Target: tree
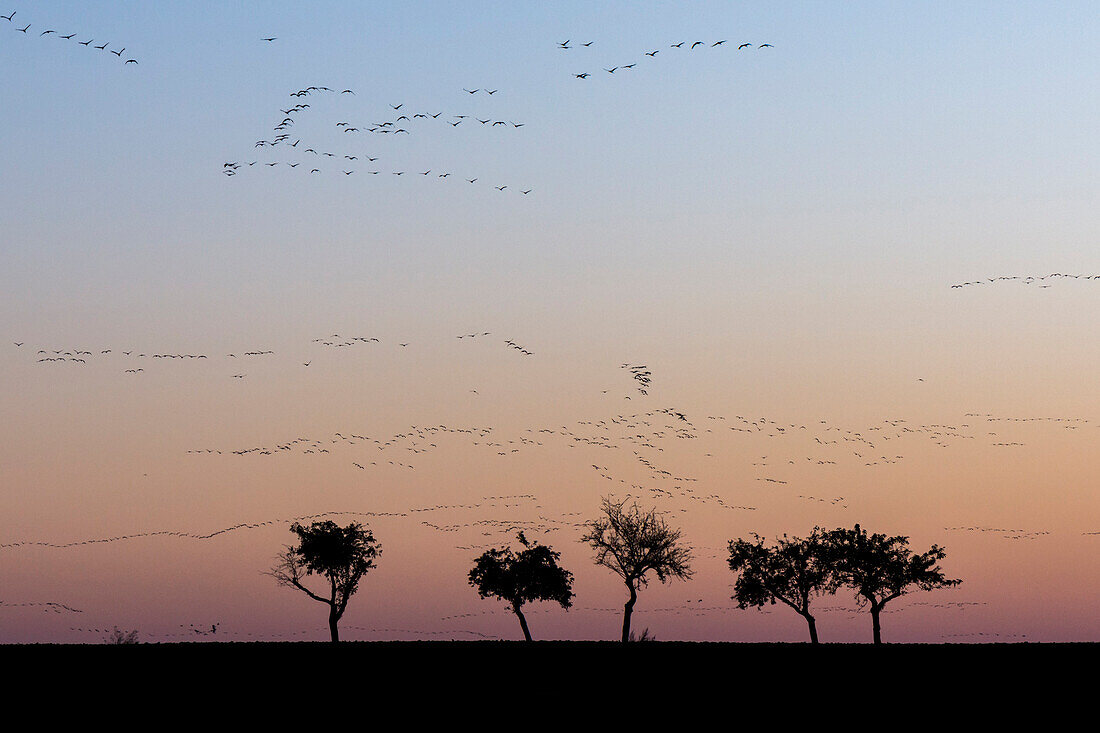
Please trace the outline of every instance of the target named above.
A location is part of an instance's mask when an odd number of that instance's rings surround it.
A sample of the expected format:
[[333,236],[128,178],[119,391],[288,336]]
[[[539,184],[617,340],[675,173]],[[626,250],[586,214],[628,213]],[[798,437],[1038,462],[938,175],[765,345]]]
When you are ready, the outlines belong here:
[[139,631],[135,629],[134,630],[124,631],[115,626],[112,631],[105,639],[105,644],[116,645],[126,645],[139,644]]
[[589,544],[596,552],[595,563],[611,569],[623,579],[629,591],[629,598],[624,607],[622,642],[628,642],[630,638],[630,621],[639,588],[648,584],[647,575],[652,572],[663,583],[674,578],[689,580],[693,574],[690,565],[692,558],[690,548],[680,543],[682,531],[669,527],[662,516],[653,509],[644,512],[634,503],[629,509],[625,508],[625,500],[617,503],[604,497],[602,507],[603,516],[587,523],[588,531],[580,540]]
[[[356,591],[363,575],[375,566],[374,561],[382,551],[369,529],[355,522],[343,528],[331,521],[318,521],[306,528],[295,522],[290,529],[300,538],[297,546],[287,546],[270,572],[279,584],[300,590],[312,599],[329,605],[328,623],[332,642],[339,642],[338,623],[346,609],[349,599]],[[302,583],[303,577],[315,574],[324,576],[329,582],[328,596],[315,593]]]
[[739,608],[762,607],[767,603],[774,604],[778,601],[792,608],[808,622],[811,644],[819,644],[815,618],[810,612],[810,601],[813,596],[835,593],[837,584],[824,541],[824,532],[816,526],[810,536],[805,539],[783,537],[777,540],[775,546],[766,546],[761,536],[753,535],[755,541],[740,539],[729,542],[729,568],[738,575],[735,583],[733,599],[737,601]]
[[475,587],[482,598],[493,596],[508,602],[519,621],[526,641],[533,641],[522,608],[525,603],[533,601],[555,601],[567,610],[572,604],[572,574],[557,565],[560,554],[547,546],[529,542],[523,532],[519,532],[518,538],[524,549],[515,554],[511,548],[493,549],[488,550],[475,560],[475,566],[469,572],[469,584]]
[[860,607],[869,607],[872,618],[874,644],[881,644],[880,614],[884,606],[892,600],[908,593],[913,586],[920,591],[957,586],[963,581],[956,579],[948,579],[936,564],[946,556],[945,550],[934,544],[927,552],[917,554],[910,550],[907,536],[888,537],[884,534],[869,534],[857,524],[852,530],[841,528],[828,532],[825,539],[831,563],[839,581],[855,590]]

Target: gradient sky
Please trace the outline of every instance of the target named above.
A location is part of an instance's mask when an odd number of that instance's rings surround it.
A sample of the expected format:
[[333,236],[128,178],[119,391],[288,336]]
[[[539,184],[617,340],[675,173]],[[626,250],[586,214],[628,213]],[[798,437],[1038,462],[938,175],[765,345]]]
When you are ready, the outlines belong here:
[[[1098,640],[1100,587],[1098,280],[1057,275],[1098,276],[1100,17],[1093,2],[850,2],[262,3],[42,2],[0,8],[0,88],[0,642],[97,642],[111,626],[140,629],[143,639],[326,639],[324,608],[265,577],[295,518],[327,512],[402,513],[365,517],[384,547],[379,567],[365,578],[342,623],[344,639],[521,638],[515,618],[468,587],[464,577],[480,549],[510,541],[517,526],[555,547],[577,578],[575,609],[532,608],[535,638],[616,638],[625,591],[576,539],[608,493],[667,511],[696,551],[696,579],[643,590],[634,621],[666,640],[804,640],[804,623],[787,609],[736,611],[726,541],[855,524],[948,549],[943,568],[961,587],[895,600],[882,622],[886,641]],[[870,622],[845,591],[820,602],[823,641],[870,640]],[[283,146],[254,148],[297,102],[307,102]],[[409,136],[365,132],[403,112],[443,115],[408,121]],[[622,364],[646,364],[653,380],[644,396]],[[309,85],[356,92],[289,96]],[[89,350],[84,363],[38,359]],[[289,450],[233,455],[304,438]]]

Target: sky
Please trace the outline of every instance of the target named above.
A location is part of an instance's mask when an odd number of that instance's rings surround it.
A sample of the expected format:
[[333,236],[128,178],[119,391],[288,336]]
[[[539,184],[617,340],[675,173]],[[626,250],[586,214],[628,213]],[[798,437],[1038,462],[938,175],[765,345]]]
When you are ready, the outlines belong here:
[[[737,610],[726,559],[729,540],[854,525],[909,537],[915,550],[944,546],[943,570],[962,585],[894,600],[882,622],[886,641],[1095,641],[1100,635],[1100,505],[1095,480],[1100,433],[1098,229],[1100,21],[1091,2],[662,2],[162,3],[90,2],[17,3],[0,24],[0,505],[0,642],[100,642],[111,627],[138,629],[144,641],[326,639],[325,608],[265,576],[297,519],[367,522],[384,549],[342,620],[343,639],[523,638],[512,615],[468,586],[465,576],[479,552],[526,535],[553,546],[576,577],[574,609],[535,605],[528,615],[534,638],[616,639],[626,591],[578,539],[607,495],[661,510],[694,549],[694,579],[643,589],[634,622],[664,640],[804,641],[805,625],[789,609]],[[870,619],[847,590],[818,601],[822,641],[869,641]]]

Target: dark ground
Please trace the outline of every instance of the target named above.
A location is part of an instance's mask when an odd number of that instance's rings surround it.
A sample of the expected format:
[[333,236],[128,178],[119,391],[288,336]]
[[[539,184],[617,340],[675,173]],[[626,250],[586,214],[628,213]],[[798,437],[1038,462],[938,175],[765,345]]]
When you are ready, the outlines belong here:
[[445,699],[512,701],[548,697],[574,701],[590,696],[629,701],[629,705],[663,705],[675,700],[728,700],[730,704],[761,704],[764,697],[787,696],[801,704],[838,704],[845,708],[857,701],[896,701],[905,709],[919,710],[926,700],[937,706],[952,698],[965,701],[995,691],[1000,705],[1036,703],[1039,690],[1052,686],[1069,696],[1079,681],[1088,685],[1094,695],[1100,644],[866,644],[781,644],[654,642],[623,645],[615,642],[563,642],[429,641],[421,642],[261,643],[205,643],[113,645],[0,645],[4,669],[17,671],[13,693],[63,681],[78,683],[82,691],[135,696],[184,691],[202,701],[212,690],[234,699],[259,695],[268,701],[293,700],[312,707],[313,696],[367,696],[381,703],[410,698],[420,700],[426,711]]
[[5,700],[13,730],[26,730],[19,720],[47,729],[210,731],[427,731],[534,733],[550,730],[578,733],[625,730],[633,733],[725,730],[776,733],[792,730],[889,732],[1017,729],[1041,720],[1041,730],[1094,729],[1100,644],[820,644],[688,643],[430,641],[422,642],[261,643],[199,643],[116,645],[0,645]]

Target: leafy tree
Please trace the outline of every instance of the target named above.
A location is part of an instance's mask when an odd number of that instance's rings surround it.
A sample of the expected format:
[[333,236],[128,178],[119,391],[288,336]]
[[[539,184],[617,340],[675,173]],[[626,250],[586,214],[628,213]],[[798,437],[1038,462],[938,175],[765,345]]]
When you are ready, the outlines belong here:
[[[350,598],[356,591],[363,575],[375,566],[374,562],[381,552],[381,547],[368,529],[355,522],[344,528],[329,520],[316,522],[306,528],[296,522],[290,528],[299,538],[297,546],[287,546],[270,572],[279,584],[300,590],[312,599],[329,605],[328,623],[332,642],[339,642],[338,623],[345,611]],[[324,577],[329,585],[327,594],[315,593],[302,583],[303,577],[315,574]]]
[[482,598],[493,596],[508,602],[518,618],[526,641],[533,641],[522,608],[525,603],[533,601],[555,601],[567,610],[572,604],[572,574],[558,566],[559,553],[544,545],[529,542],[523,532],[519,532],[518,538],[524,549],[517,553],[510,548],[490,549],[475,560],[475,566],[469,572],[469,584],[477,589]]
[[852,530],[841,528],[828,532],[825,539],[831,563],[839,581],[855,590],[860,607],[869,607],[872,618],[874,644],[881,644],[880,614],[884,606],[892,600],[908,593],[910,589],[927,590],[957,586],[962,580],[946,578],[937,563],[946,556],[945,550],[936,545],[920,555],[910,550],[907,536],[888,537],[884,534],[869,534],[857,524]]
[[625,500],[617,503],[604,497],[602,507],[603,516],[587,523],[588,531],[580,540],[589,544],[596,552],[595,563],[611,569],[623,579],[629,591],[629,598],[624,607],[624,618],[621,638],[624,643],[630,640],[630,621],[639,588],[648,584],[647,575],[652,572],[663,583],[674,578],[689,580],[693,574],[690,565],[692,558],[690,548],[680,543],[681,531],[668,526],[663,517],[654,509],[643,511],[635,503],[625,509]]
[[762,607],[767,603],[774,604],[778,601],[792,608],[808,622],[811,644],[819,644],[815,618],[810,611],[811,597],[835,593],[837,584],[825,543],[823,530],[816,527],[807,539],[782,537],[774,546],[766,546],[761,536],[753,535],[755,541],[739,540],[729,542],[729,568],[738,575],[735,583],[733,599],[737,601],[739,608]]

